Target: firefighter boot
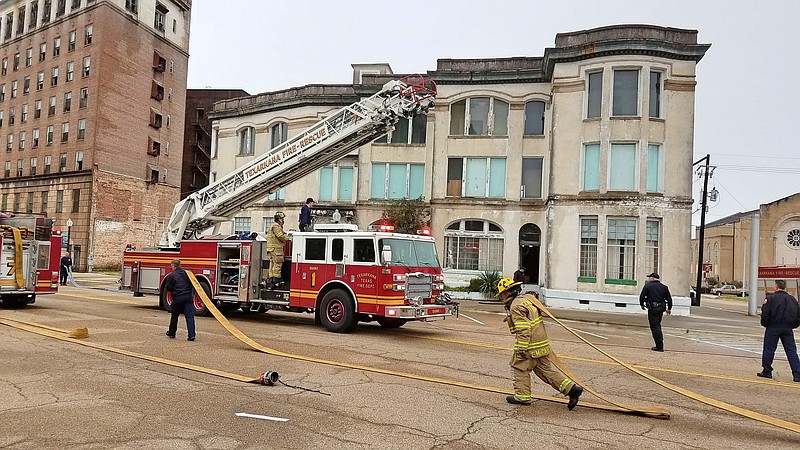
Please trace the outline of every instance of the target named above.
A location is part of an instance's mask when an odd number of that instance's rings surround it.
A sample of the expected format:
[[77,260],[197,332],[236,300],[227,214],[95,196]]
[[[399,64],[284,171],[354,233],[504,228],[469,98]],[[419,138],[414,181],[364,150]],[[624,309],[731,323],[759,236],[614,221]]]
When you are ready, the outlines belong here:
[[524,405],[529,405],[532,403],[529,401],[523,401],[518,399],[513,395],[508,395],[506,398],[507,402],[511,404]]
[[568,393],[569,401],[567,406],[569,410],[573,410],[578,403],[580,397],[583,392],[583,388],[577,384],[573,384],[573,385]]

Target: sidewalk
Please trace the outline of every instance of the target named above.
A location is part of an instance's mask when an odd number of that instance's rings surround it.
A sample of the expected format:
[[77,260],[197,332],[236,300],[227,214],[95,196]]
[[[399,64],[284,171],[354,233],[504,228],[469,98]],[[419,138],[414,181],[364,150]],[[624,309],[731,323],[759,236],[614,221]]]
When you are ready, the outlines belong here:
[[[679,316],[665,316],[662,323],[665,328],[692,330],[702,329],[708,331],[749,334],[763,334],[759,316],[747,316],[747,302],[725,299],[704,295],[701,299],[701,307],[691,307],[691,315],[687,317]],[[551,312],[559,319],[571,320],[592,323],[639,327],[649,327],[645,311],[638,313],[622,313],[556,308],[550,308]],[[503,313],[503,307],[501,303],[464,301],[461,306],[474,310],[498,313]]]
[[97,272],[89,273],[73,272],[73,277],[76,283],[81,286],[86,287],[119,288],[120,273],[105,273]]

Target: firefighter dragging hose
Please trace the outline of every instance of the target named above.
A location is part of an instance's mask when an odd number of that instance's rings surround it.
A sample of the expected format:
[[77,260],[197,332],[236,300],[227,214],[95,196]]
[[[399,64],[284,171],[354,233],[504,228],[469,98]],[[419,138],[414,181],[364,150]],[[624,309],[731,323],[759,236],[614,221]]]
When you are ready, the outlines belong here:
[[577,404],[583,388],[575,383],[554,367],[550,360],[550,347],[541,313],[531,300],[532,294],[520,295],[521,283],[509,278],[502,278],[498,283],[498,295],[504,303],[507,315],[504,320],[516,337],[511,365],[514,383],[514,394],[506,397],[507,402],[514,404],[529,405],[532,398],[530,372],[533,371],[538,377],[569,398],[568,409],[572,410]]

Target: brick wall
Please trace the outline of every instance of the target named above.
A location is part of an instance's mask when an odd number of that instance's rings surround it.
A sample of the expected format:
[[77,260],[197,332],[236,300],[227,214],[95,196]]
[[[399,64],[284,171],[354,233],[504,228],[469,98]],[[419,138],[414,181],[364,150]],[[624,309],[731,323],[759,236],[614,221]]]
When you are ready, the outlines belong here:
[[94,223],[94,269],[120,269],[122,254],[126,244],[134,244],[138,248],[158,245],[165,225],[179,196],[178,187],[161,184],[153,184],[137,178],[99,170],[95,176],[96,208]]

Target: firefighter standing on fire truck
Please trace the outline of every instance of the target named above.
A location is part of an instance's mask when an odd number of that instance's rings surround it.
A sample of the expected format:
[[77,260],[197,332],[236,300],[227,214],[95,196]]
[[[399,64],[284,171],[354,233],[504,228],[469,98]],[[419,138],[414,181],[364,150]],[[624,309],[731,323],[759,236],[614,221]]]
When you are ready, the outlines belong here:
[[515,394],[506,397],[507,402],[514,404],[529,405],[532,401],[530,372],[533,371],[538,377],[569,398],[568,409],[572,410],[577,405],[579,397],[583,393],[583,388],[572,381],[553,366],[549,357],[551,351],[542,316],[531,300],[532,294],[519,295],[521,282],[515,282],[510,278],[502,278],[498,283],[498,295],[502,300],[505,306],[507,316],[504,320],[508,324],[510,331],[516,335],[516,342],[514,346],[514,352],[511,362]]
[[282,212],[277,212],[274,216],[274,222],[271,226],[267,234],[267,252],[270,262],[268,274],[270,284],[274,287],[278,287],[283,284],[281,272],[282,265],[284,261],[284,245],[287,237],[284,231],[283,226],[285,219],[285,214]]

